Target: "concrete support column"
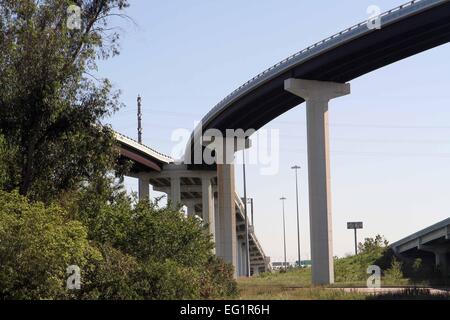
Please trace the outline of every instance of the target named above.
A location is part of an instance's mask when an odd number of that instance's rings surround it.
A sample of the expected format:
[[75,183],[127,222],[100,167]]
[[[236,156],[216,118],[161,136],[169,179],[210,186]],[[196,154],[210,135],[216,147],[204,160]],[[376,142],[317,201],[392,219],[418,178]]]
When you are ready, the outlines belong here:
[[436,262],[436,266],[440,271],[442,275],[442,276],[446,278],[448,275],[448,268],[447,255],[447,251],[445,250],[438,250],[435,252]]
[[180,181],[180,177],[176,176],[173,176],[170,178],[171,182],[171,187],[170,198],[173,207],[177,207],[181,202],[181,192]]
[[225,163],[227,164],[217,164],[218,191],[220,235],[220,239],[218,242],[220,249],[219,256],[223,258],[227,262],[232,264],[235,268],[235,275],[237,275],[237,271],[236,269],[237,265],[236,246],[237,242],[236,235],[236,217],[235,200],[235,177],[234,164]]
[[242,266],[243,262],[242,251],[242,242],[238,240],[237,249],[237,270],[237,276],[240,277],[241,277],[243,273]]
[[248,260],[247,255],[246,244],[245,239],[243,242],[242,240],[241,246],[240,246],[242,258],[241,273],[242,276],[247,276],[247,262]]
[[418,250],[420,250],[433,253],[435,256],[435,266],[441,273],[444,278],[448,278],[448,263],[447,254],[449,251],[447,247],[428,245],[422,245],[421,243],[422,241],[419,237],[419,241]]
[[220,244],[221,234],[220,218],[219,213],[219,206],[218,197],[214,197],[214,214],[215,226],[214,230],[215,234],[215,249],[216,255],[220,257],[222,256],[221,249],[222,249]]
[[216,241],[215,236],[215,221],[214,206],[213,199],[214,201],[213,195],[211,179],[208,175],[207,177],[202,177],[202,216],[204,223],[208,224],[209,232],[213,237],[213,241]]
[[330,163],[328,117],[328,103],[331,99],[350,94],[350,85],[346,84],[306,80],[290,79],[285,81],[285,90],[286,90],[306,100],[307,125],[309,193],[312,272],[312,285],[325,285],[334,283],[334,270],[332,236],[331,192],[330,187]]
[[150,198],[150,189],[149,178],[147,174],[145,173],[140,173],[138,177],[138,196],[140,201],[147,200],[151,199]]

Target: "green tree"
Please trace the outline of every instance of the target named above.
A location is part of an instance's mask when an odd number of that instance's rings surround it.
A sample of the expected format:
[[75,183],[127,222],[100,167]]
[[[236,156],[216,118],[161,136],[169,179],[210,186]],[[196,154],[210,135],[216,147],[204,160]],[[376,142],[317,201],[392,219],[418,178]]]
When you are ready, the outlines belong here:
[[7,193],[0,190],[0,300],[5,299],[66,299],[71,297],[73,292],[66,290],[67,268],[72,265],[77,265],[83,270],[88,270],[90,264],[94,261],[101,261],[102,257],[99,251],[90,245],[87,239],[87,229],[79,222],[68,219],[67,212],[58,206],[46,206],[41,203],[31,203],[25,198],[16,193]]
[[[16,192],[9,193],[0,190],[0,299],[72,299],[133,300],[146,299],[150,300],[173,299],[205,299],[231,297],[237,295],[237,287],[233,275],[233,267],[212,255],[212,243],[203,226],[196,219],[184,219],[177,210],[157,209],[152,205],[142,203],[135,207],[130,199],[122,198],[122,205],[111,204],[111,208],[101,207],[109,214],[101,215],[89,214],[81,217],[84,223],[73,219],[74,212],[69,212],[58,205],[45,205],[39,202],[31,202]],[[69,265],[78,265],[81,270],[81,290],[77,291],[66,290],[66,270]],[[105,223],[104,233],[99,232],[101,223]]]
[[363,243],[359,243],[359,254],[346,257],[345,258],[335,259],[335,273],[337,282],[355,283],[367,280],[367,268],[371,265],[377,265],[383,270],[391,266],[392,256],[391,252],[387,249],[388,242],[383,236],[378,235],[373,238],[366,238]]
[[[113,184],[100,180],[81,189],[66,204],[70,209],[72,218],[82,221],[89,229],[89,238],[97,243],[108,252],[112,249],[111,259],[120,261],[113,264],[128,266],[121,271],[93,273],[92,283],[98,288],[112,288],[107,284],[112,282],[114,290],[106,289],[99,290],[101,299],[114,299],[126,296],[141,299],[185,299],[218,298],[237,295],[236,283],[233,277],[233,268],[214,256],[212,239],[204,225],[194,217],[186,218],[178,211],[167,207],[159,208],[157,204],[144,201],[138,202]],[[111,263],[104,265],[99,264],[98,269],[109,270]],[[123,259],[127,262],[130,256],[136,264],[122,263]],[[119,274],[123,274],[122,281],[114,278]]]
[[360,253],[375,252],[373,251],[380,252],[386,249],[389,244],[389,243],[384,237],[380,235],[376,235],[375,238],[365,238],[364,242],[358,244],[358,252]]
[[398,285],[401,284],[405,284],[403,283],[408,281],[405,279],[404,278],[402,270],[403,265],[398,259],[394,257],[392,260],[391,267],[384,272],[384,280],[390,284],[394,284]]
[[0,134],[0,190],[3,188],[6,183],[7,177],[7,170],[8,170],[6,158],[7,158],[7,150],[5,141],[4,137]]
[[[122,11],[128,6],[127,0],[42,0],[0,0],[0,89],[0,127],[8,145],[14,151],[6,186],[8,190],[18,189],[22,195],[27,195],[34,199],[49,201],[57,197],[60,192],[77,188],[81,182],[103,175],[111,169],[116,156],[111,129],[99,125],[101,120],[119,108],[119,92],[112,90],[111,83],[106,79],[98,80],[89,75],[96,72],[97,59],[106,59],[119,53],[118,46],[119,35],[115,32],[111,20],[113,16],[123,15]],[[81,20],[80,29],[69,28],[67,10],[73,3],[81,7]]]

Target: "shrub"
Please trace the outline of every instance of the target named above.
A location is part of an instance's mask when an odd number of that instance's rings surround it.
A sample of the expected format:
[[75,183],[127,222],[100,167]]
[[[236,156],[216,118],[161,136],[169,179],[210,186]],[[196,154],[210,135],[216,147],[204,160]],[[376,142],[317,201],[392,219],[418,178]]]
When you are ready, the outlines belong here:
[[[173,299],[217,299],[236,295],[237,289],[232,266],[216,258],[212,253],[213,243],[205,227],[196,218],[185,218],[179,211],[168,208],[159,208],[148,202],[135,203],[125,193],[113,191],[109,184],[101,184],[94,193],[88,188],[62,199],[59,205],[45,205],[41,203],[32,203],[17,193],[0,192],[0,299],[100,299],[104,300]],[[82,289],[78,291],[66,291],[66,268],[71,265],[78,265],[81,270]],[[62,204],[69,209],[62,209]]]
[[226,297],[233,297],[237,296],[238,292],[237,284],[234,278],[234,271],[233,267],[229,264],[225,263],[222,259],[215,257],[211,257],[208,262],[202,276],[201,290],[200,294],[202,298],[209,299],[216,299]]
[[385,270],[391,266],[393,254],[387,247],[388,243],[382,236],[378,235],[374,238],[366,238],[364,242],[359,244],[359,254],[335,260],[335,273],[336,281],[338,282],[351,283],[364,282],[368,279],[367,268],[371,265],[377,265],[383,270]]
[[157,260],[152,260],[142,264],[138,272],[134,275],[134,279],[133,283],[139,296],[143,299],[148,300],[169,300],[192,299],[199,299],[201,287],[200,278],[200,270],[193,268],[183,266],[172,260],[161,261]]
[[393,257],[392,263],[390,268],[384,272],[385,280],[386,281],[391,284],[400,284],[403,280],[402,264],[398,259],[394,258]]
[[[200,221],[193,217],[185,218],[178,210],[174,210],[168,207],[160,208],[154,203],[142,201],[135,204],[134,199],[121,192],[116,193],[113,198],[108,196],[112,191],[108,185],[103,185],[100,189],[96,187],[96,194],[87,190],[78,194],[77,199],[73,204],[73,211],[75,216],[89,226],[91,239],[99,243],[108,244],[128,256],[133,257],[138,265],[127,273],[127,281],[131,284],[116,292],[132,291],[129,297],[133,299],[213,299],[234,296],[237,291],[237,285],[234,279],[233,267],[216,258],[212,250],[214,246],[210,235]],[[116,294],[113,298],[120,298],[122,294]],[[110,299],[111,295],[101,297]]]
[[6,193],[0,190],[0,299],[64,299],[70,297],[70,293],[66,289],[66,271],[68,266],[77,265],[82,269],[87,266],[88,262],[101,259],[100,253],[90,245],[87,239],[87,230],[80,222],[68,220],[66,212],[58,206],[45,206],[41,203],[30,204],[26,198],[15,193]]

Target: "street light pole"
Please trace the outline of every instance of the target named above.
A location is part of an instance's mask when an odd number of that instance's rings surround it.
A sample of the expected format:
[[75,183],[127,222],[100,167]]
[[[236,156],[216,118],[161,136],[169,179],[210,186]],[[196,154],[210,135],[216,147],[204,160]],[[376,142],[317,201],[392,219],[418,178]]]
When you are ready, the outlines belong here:
[[142,144],[142,99],[140,95],[138,95],[137,101],[138,111],[137,109],[138,127],[138,143],[141,144]]
[[250,201],[251,211],[251,224],[254,228],[254,199],[252,198],[247,199]]
[[248,222],[247,201],[247,196],[246,175],[246,171],[245,154],[245,150],[243,150],[243,172],[244,194],[244,203],[245,225],[245,236],[246,258],[246,276],[249,277],[251,276],[250,267],[249,236],[249,232],[248,228],[249,224]]
[[279,199],[282,201],[283,219],[283,232],[284,250],[284,267],[286,271],[287,269],[287,262],[286,245],[286,235],[285,218],[285,200],[287,200],[287,198],[283,197]]
[[300,224],[299,205],[299,197],[298,178],[298,170],[302,168],[301,167],[296,165],[297,166],[293,166],[292,169],[295,170],[296,184],[296,195],[297,215],[297,223],[298,243],[298,259],[299,267],[301,267],[301,252],[300,233]]

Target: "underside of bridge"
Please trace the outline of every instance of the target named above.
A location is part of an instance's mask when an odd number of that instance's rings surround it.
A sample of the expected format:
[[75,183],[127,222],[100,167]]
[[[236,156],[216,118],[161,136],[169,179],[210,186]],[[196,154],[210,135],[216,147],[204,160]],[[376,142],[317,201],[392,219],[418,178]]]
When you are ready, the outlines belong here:
[[390,247],[398,257],[404,260],[408,260],[413,261],[417,259],[421,259],[423,264],[431,266],[440,273],[444,280],[448,282],[450,271],[450,218],[449,218],[442,221],[417,232],[390,245]]
[[[207,171],[203,170],[199,171],[188,170],[186,165],[180,165],[170,164],[163,167],[163,171],[159,173],[155,172],[146,175],[150,185],[153,185],[153,190],[167,194],[169,201],[175,204],[181,204],[187,208],[187,215],[192,216],[196,216],[201,219],[209,228],[211,234],[216,245],[215,250],[217,255],[227,261],[235,258],[236,276],[244,276],[247,274],[246,265],[246,255],[245,224],[246,224],[244,204],[242,200],[236,192],[232,198],[234,202],[234,216],[231,220],[234,222],[229,226],[235,230],[231,233],[228,227],[224,227],[226,218],[220,216],[219,205],[219,193],[217,171]],[[270,271],[270,260],[265,254],[256,236],[253,226],[248,221],[249,239],[250,273],[255,274]],[[230,248],[235,251],[230,253],[227,249],[227,245],[232,239],[233,236],[236,244]],[[175,182],[179,187],[173,186]]]
[[[150,185],[154,191],[165,193],[170,203],[175,207],[180,205],[187,207],[187,215],[199,217],[208,229],[213,238],[216,255],[231,263],[235,266],[236,277],[248,275],[246,264],[247,259],[246,238],[246,224],[244,204],[241,198],[234,191],[230,198],[234,214],[227,216],[221,216],[219,212],[219,199],[218,176],[216,167],[211,170],[188,170],[187,166],[174,164],[172,159],[123,135],[116,133],[116,139],[118,143],[120,155],[119,162],[131,161],[132,166],[129,176],[139,179],[139,199],[150,199]],[[250,274],[254,275],[265,272],[270,271],[270,259],[265,254],[256,236],[253,226],[248,221],[249,239]]]
[[[370,21],[365,21],[340,32],[305,49],[282,61],[253,78],[231,93],[214,107],[203,119],[192,135],[186,149],[187,163],[195,163],[193,157],[207,130],[215,130],[224,133],[228,130],[257,130],[284,113],[306,101],[309,178],[309,197],[311,246],[313,285],[331,284],[334,280],[331,221],[330,168],[328,129],[328,104],[331,99],[350,93],[350,86],[347,82],[368,73],[419,53],[446,43],[450,41],[450,0],[415,0],[391,10],[379,16],[380,28],[369,28]],[[190,168],[205,167],[204,163],[197,163]]]
[[[308,142],[310,227],[313,283],[318,285],[334,283],[331,222],[330,167],[328,135],[328,104],[331,99],[349,94],[350,86],[344,83],[373,71],[450,41],[450,0],[414,0],[379,16],[381,29],[372,29],[366,21],[345,30],[307,48],[275,65],[252,79],[231,93],[208,113],[194,132],[186,148],[185,163],[187,167],[161,166],[157,170],[149,164],[150,172],[140,172],[140,197],[148,197],[148,185],[151,179],[153,186],[168,193],[173,204],[187,204],[192,215],[201,212],[201,217],[211,225],[210,232],[214,234],[217,254],[234,265],[239,273],[241,230],[239,226],[242,219],[242,209],[234,190],[234,166],[232,162],[213,166],[205,164],[203,157],[197,164],[194,157],[199,146],[202,151],[204,133],[211,128],[223,133],[229,130],[257,130],[287,111],[306,101]],[[252,261],[267,261],[254,236],[252,248],[258,248],[259,256]]]

